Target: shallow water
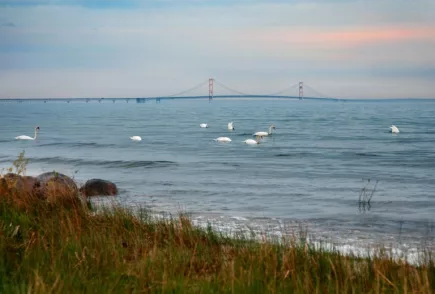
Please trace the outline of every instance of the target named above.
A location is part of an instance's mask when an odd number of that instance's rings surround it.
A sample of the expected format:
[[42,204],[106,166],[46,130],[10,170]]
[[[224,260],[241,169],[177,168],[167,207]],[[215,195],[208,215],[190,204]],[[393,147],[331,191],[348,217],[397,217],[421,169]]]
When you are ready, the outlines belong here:
[[[217,228],[225,230],[255,229],[277,235],[299,229],[301,223],[315,238],[343,244],[399,243],[410,248],[433,239],[432,224],[435,213],[435,179],[433,172],[435,165],[435,102],[396,101],[392,102],[352,102],[260,100],[216,100],[210,103],[204,99],[139,104],[122,102],[112,103],[53,102],[47,103],[0,103],[0,167],[8,167],[23,149],[31,160],[27,173],[32,174],[55,170],[74,177],[80,182],[97,177],[115,182],[121,190],[118,200],[124,204],[149,208],[157,212],[189,212],[196,223],[203,224],[210,220]],[[274,134],[256,147],[242,143],[256,131],[267,131],[269,124],[277,125]],[[369,191],[379,181],[370,206],[360,210],[358,199],[361,190],[367,183],[370,178]],[[16,141],[13,137],[23,134],[32,136],[35,125],[42,129],[36,141]],[[225,144],[212,141],[219,136],[229,136],[233,142]],[[391,135],[388,128],[393,123],[402,131],[397,135]],[[234,121],[235,130],[231,132],[226,129],[228,121]],[[142,142],[133,142],[128,138],[134,135],[142,136]],[[198,127],[203,121],[211,126],[206,129]]]

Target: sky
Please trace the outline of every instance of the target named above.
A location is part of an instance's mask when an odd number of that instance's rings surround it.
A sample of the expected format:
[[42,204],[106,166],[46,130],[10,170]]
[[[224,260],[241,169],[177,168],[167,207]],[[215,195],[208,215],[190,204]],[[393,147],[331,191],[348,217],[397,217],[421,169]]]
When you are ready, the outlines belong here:
[[[253,94],[265,94],[277,92],[301,81],[305,84],[305,95],[344,98],[435,98],[435,0],[430,0],[249,0],[0,0],[0,98],[148,97],[172,95],[204,82],[202,86],[188,95],[208,95],[207,79],[213,78],[220,83],[244,93]],[[231,93],[215,84],[215,95]],[[297,88],[293,88],[282,94],[297,95]]]

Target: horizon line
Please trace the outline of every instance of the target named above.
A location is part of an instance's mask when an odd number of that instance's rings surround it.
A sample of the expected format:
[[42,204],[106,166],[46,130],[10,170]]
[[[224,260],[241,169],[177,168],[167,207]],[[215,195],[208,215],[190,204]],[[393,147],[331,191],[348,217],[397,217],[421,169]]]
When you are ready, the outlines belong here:
[[[213,95],[211,100],[218,99],[234,100],[242,98],[245,99],[250,99],[289,100],[313,100],[336,101],[413,101],[426,101],[435,100],[435,98],[423,98],[419,97],[395,98],[345,98],[323,97],[306,97],[292,96],[278,95],[274,96],[262,95],[218,95],[214,96]],[[19,102],[20,101],[33,101],[37,102],[42,101],[84,101],[88,102],[92,101],[115,100],[140,100],[144,101],[149,100],[190,100],[201,99],[210,100],[209,95],[202,95],[198,96],[164,96],[142,97],[109,97],[81,97],[67,98],[63,97],[53,98],[32,97],[12,98],[0,98],[0,101],[4,102],[13,101]]]

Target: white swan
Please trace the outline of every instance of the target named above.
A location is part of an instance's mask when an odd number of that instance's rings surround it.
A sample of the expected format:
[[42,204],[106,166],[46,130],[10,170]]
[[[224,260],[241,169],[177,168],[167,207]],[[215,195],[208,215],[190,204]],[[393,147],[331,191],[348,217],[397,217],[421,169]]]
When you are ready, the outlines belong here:
[[393,124],[390,128],[392,133],[399,133],[400,132],[398,128],[394,125]]
[[232,140],[230,138],[226,137],[219,137],[213,140],[216,140],[214,141],[223,142],[231,142]]
[[234,130],[233,123],[234,122],[229,122],[228,125],[228,130]]
[[39,132],[40,128],[38,126],[35,128],[35,132],[34,137],[30,137],[25,135],[22,135],[15,137],[15,139],[20,140],[36,140],[38,132]]
[[260,136],[256,136],[256,140],[250,139],[248,139],[244,141],[243,142],[250,145],[255,145],[260,144],[260,140],[264,137]]
[[140,141],[143,139],[139,136],[133,136],[129,138],[133,141]]
[[273,125],[270,125],[268,131],[269,132],[265,132],[263,131],[257,132],[252,135],[256,136],[267,136],[272,134],[272,130],[276,129],[277,128]]
[[208,124],[205,123],[201,123],[200,126],[202,128],[208,128]]

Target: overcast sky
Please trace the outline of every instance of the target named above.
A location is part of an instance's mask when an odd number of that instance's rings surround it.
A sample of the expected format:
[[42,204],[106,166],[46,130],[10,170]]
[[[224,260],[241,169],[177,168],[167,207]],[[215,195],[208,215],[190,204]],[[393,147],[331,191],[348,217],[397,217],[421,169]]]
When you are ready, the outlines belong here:
[[[347,0],[267,0],[62,0],[0,0],[0,96],[4,98],[29,97],[137,97],[168,95],[190,88],[212,77],[224,84],[241,92],[257,94],[276,92],[300,81],[330,97],[355,98],[404,98],[408,97],[435,98],[435,0]],[[208,94],[207,84],[191,94]],[[230,93],[216,85],[215,95]],[[297,88],[283,94],[297,95]],[[306,94],[312,94],[307,87]]]

